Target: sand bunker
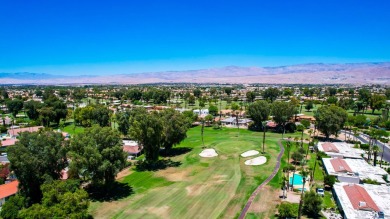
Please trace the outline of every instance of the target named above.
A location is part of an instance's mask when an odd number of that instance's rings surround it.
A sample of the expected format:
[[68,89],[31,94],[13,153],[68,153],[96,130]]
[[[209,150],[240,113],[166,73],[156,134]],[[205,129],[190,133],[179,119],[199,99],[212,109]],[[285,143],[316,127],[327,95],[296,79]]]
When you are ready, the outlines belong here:
[[267,160],[266,157],[262,156],[261,156],[245,161],[245,165],[261,165],[267,162],[265,161]]
[[246,157],[253,156],[259,154],[259,152],[255,150],[250,150],[248,151],[247,151],[241,154],[242,157]]
[[199,155],[202,157],[214,157],[218,156],[218,155],[214,149],[206,149],[202,151]]

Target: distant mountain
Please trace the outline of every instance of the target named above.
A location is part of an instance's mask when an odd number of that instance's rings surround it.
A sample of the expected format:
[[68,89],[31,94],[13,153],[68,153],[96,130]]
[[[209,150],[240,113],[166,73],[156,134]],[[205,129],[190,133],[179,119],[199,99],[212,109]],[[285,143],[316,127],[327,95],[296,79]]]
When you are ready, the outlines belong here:
[[249,67],[229,66],[221,68],[215,68],[195,70],[179,71],[151,72],[132,74],[123,74],[104,76],[61,76],[42,73],[30,73],[26,72],[20,73],[0,73],[0,83],[3,84],[100,84],[131,84],[154,83],[178,83],[182,82],[189,83],[260,83],[283,84],[385,84],[390,85],[390,62],[382,62],[380,63],[357,63],[335,64],[313,63],[296,65],[272,67]]
[[0,73],[0,78],[20,79],[23,80],[39,80],[55,78],[62,78],[66,76],[59,75],[55,75],[43,73],[39,73],[21,72],[17,72],[15,73]]

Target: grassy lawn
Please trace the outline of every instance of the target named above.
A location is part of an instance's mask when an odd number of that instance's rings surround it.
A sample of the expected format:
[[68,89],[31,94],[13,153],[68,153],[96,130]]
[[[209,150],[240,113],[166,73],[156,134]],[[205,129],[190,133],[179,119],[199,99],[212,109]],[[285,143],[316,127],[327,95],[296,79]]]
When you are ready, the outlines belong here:
[[[258,185],[270,175],[276,163],[276,159],[279,149],[277,141],[281,134],[267,133],[266,150],[267,163],[260,166],[245,166],[244,161],[251,158],[243,158],[239,156],[243,152],[253,149],[261,151],[262,133],[245,130],[240,130],[239,136],[236,129],[225,128],[221,130],[215,130],[206,127],[204,134],[204,140],[207,147],[216,149],[219,156],[214,158],[201,158],[198,154],[202,151],[202,147],[200,127],[196,127],[189,130],[187,139],[181,143],[178,147],[190,148],[190,152],[170,158],[173,160],[182,162],[180,166],[152,172],[148,171],[138,172],[133,169],[121,181],[132,187],[133,194],[120,200],[109,202],[91,202],[90,213],[96,218],[234,218],[238,216],[250,195]],[[277,181],[272,183],[272,187],[279,187]],[[274,212],[275,206],[265,206]],[[278,197],[266,197],[273,200]],[[262,212],[252,212],[256,215]]]
[[63,128],[62,131],[69,133],[71,135],[77,134],[79,133],[83,133],[85,128],[80,126],[76,126],[76,127],[72,124],[70,125],[68,125]]
[[326,208],[336,208],[335,202],[334,201],[332,197],[332,193],[327,191],[325,191],[325,195],[323,199],[323,207]]
[[[322,162],[321,161],[316,159],[316,154],[314,153],[312,153],[312,157],[311,155],[308,165],[313,168],[316,166],[316,168],[314,172],[314,181],[318,183],[323,183],[324,177],[324,172],[321,166],[322,164]],[[315,162],[317,162],[317,163],[315,166]]]

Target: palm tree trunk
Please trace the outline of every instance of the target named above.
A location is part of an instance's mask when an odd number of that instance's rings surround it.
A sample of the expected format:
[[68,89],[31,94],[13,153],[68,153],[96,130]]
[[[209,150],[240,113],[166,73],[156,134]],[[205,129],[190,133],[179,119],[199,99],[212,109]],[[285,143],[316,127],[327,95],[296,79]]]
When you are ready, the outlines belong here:
[[299,205],[298,214],[298,219],[302,218],[301,217],[302,208],[303,204],[303,197],[304,189],[305,181],[307,180],[303,180],[303,182],[301,194]]
[[384,144],[382,144],[382,148],[383,146],[382,151],[381,158],[380,167],[382,167],[383,158],[384,152]]
[[266,126],[263,125],[263,153],[265,153],[265,144],[266,130]]

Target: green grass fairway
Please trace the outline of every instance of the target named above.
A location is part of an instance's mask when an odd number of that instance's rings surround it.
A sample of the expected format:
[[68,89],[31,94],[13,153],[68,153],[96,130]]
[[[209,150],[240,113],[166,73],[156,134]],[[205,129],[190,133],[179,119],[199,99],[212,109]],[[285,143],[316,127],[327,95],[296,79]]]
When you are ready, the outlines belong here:
[[[261,151],[262,133],[245,130],[240,130],[239,137],[236,129],[213,130],[212,128],[205,128],[204,139],[206,147],[215,149],[220,156],[213,158],[202,158],[198,155],[202,150],[201,134],[200,127],[195,127],[188,131],[188,138],[178,147],[187,147],[193,149],[189,152],[172,158],[173,160],[182,162],[181,166],[153,172],[137,172],[132,170],[121,181],[127,183],[132,187],[134,194],[120,200],[109,202],[92,202],[90,208],[90,213],[96,218],[234,218],[238,216],[250,195],[258,185],[270,175],[275,165],[279,148],[277,141],[281,134],[267,133],[266,151],[267,163],[260,166],[244,166],[244,161],[251,158],[240,158],[240,154],[248,150],[255,149]],[[270,210],[276,206],[269,206]]]

